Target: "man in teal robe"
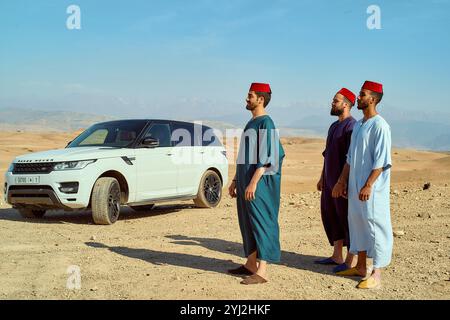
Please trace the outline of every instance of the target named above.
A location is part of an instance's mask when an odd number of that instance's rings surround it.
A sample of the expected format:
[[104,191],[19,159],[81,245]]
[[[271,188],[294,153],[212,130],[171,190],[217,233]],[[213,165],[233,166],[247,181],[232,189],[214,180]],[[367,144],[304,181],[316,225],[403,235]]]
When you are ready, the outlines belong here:
[[252,118],[247,124],[242,135],[237,162],[235,177],[229,188],[230,195],[237,198],[238,218],[243,241],[244,250],[247,261],[244,265],[228,271],[237,275],[249,275],[240,283],[247,284],[267,283],[267,262],[275,263],[280,261],[280,249],[278,216],[280,201],[281,167],[284,156],[284,151],[280,141],[279,134],[272,120],[265,109],[271,99],[271,90],[269,84],[253,83],[250,88],[248,95],[246,108],[252,112]]

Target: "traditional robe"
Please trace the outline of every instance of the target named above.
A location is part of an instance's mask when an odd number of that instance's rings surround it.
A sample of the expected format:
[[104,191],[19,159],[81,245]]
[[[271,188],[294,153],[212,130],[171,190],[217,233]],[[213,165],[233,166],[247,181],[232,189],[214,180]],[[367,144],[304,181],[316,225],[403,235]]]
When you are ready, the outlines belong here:
[[[256,250],[258,259],[270,262],[278,262],[280,258],[280,249],[278,216],[280,201],[281,168],[284,155],[284,151],[279,139],[279,135],[272,120],[267,114],[250,120],[245,127],[241,140],[237,162],[236,179],[238,218],[243,241],[244,251],[246,258]],[[265,166],[266,172],[258,182],[254,200],[250,201],[245,200],[245,191],[257,169]]]
[[[390,213],[390,189],[391,147],[391,133],[389,125],[379,114],[364,122],[360,119],[354,126],[346,162],[350,165],[350,172],[348,184],[348,216],[350,239],[350,252],[355,253],[362,251],[367,251],[367,256],[373,259],[374,268],[382,268],[390,264],[393,244],[393,238]],[[372,170],[382,168],[384,169],[374,184],[368,201],[359,201],[359,194]]]
[[344,246],[349,247],[348,214],[348,203],[347,199],[341,197],[337,198],[332,198],[332,190],[338,180],[344,166],[346,162],[346,158],[351,139],[352,130],[356,120],[350,116],[341,122],[337,121],[332,124],[329,129],[328,134],[325,151],[323,153],[324,158],[323,187],[321,197],[321,213],[323,225],[330,245],[333,245],[335,241],[344,240]]

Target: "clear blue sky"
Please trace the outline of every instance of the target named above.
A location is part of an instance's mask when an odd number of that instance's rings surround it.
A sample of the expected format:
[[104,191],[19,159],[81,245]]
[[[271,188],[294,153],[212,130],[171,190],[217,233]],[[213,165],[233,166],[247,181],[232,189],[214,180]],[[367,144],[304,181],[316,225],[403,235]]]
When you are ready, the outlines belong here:
[[[230,0],[188,0],[180,1],[132,0],[128,1],[110,0],[34,0],[0,0],[0,107],[26,107],[41,100],[42,107],[53,105],[64,106],[64,100],[74,96],[82,103],[89,103],[91,97],[139,102],[149,105],[154,101],[164,104],[183,98],[235,102],[240,109],[251,81],[270,82],[274,93],[273,102],[284,107],[294,103],[317,104],[328,104],[333,93],[344,85],[357,92],[365,79],[383,82],[389,104],[408,109],[447,110],[448,104],[445,95],[450,90],[450,1],[364,1]],[[371,3],[381,7],[381,30],[370,30],[366,28],[367,8]],[[71,3],[81,7],[81,30],[66,29],[67,8]]]

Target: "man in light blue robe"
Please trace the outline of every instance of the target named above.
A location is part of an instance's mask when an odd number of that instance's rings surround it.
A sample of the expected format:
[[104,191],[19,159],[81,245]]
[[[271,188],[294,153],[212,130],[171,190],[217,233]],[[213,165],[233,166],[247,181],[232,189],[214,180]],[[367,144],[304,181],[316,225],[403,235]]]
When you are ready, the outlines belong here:
[[[379,287],[381,283],[381,269],[387,267],[391,261],[393,242],[393,237],[390,214],[390,169],[392,164],[391,159],[391,133],[389,125],[376,111],[377,104],[381,101],[383,94],[382,84],[366,81],[363,86],[358,97],[358,108],[364,112],[364,118],[358,121],[354,126],[347,158],[347,162],[342,174],[333,190],[333,197],[348,196],[348,217],[350,240],[350,252],[358,255],[358,263],[355,267],[336,274],[346,276],[361,276],[366,278],[359,282],[357,288],[366,289],[371,289]],[[371,275],[366,277],[367,269],[366,258],[373,258],[373,270]]]

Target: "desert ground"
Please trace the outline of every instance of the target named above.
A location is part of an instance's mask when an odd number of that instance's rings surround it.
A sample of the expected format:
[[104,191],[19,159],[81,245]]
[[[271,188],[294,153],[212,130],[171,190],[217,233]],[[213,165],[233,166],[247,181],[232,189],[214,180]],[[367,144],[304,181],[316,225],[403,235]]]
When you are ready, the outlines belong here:
[[[282,252],[282,263],[269,266],[269,282],[263,285],[245,286],[240,284],[241,278],[227,274],[226,270],[244,262],[240,231],[238,225],[235,201],[228,196],[226,190],[219,206],[213,209],[195,209],[192,202],[161,204],[151,211],[137,213],[127,207],[123,207],[120,220],[112,226],[99,226],[93,224],[90,212],[66,213],[54,210],[41,220],[26,220],[0,199],[0,299],[450,299],[450,154],[401,149],[394,149],[391,190],[391,214],[395,235],[392,264],[384,271],[382,289],[369,291],[355,289],[358,279],[338,277],[331,272],[332,267],[314,265],[313,260],[332,254],[320,218],[319,194],[315,189],[321,170],[324,139],[283,138],[282,142],[286,152],[282,180],[282,202],[279,216]],[[2,131],[0,135],[0,182],[3,187],[3,174],[15,156],[31,152],[64,147],[77,133]],[[81,289],[67,289],[67,283],[71,270],[71,266],[79,266],[81,274]],[[431,183],[431,188],[423,190],[424,183]],[[230,176],[234,175],[234,166],[230,165]]]

